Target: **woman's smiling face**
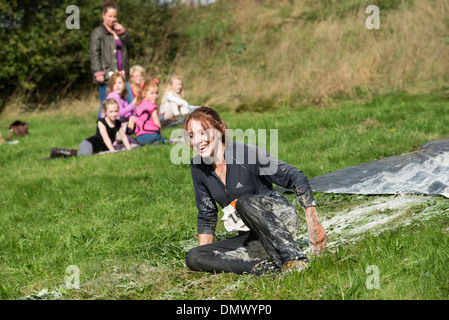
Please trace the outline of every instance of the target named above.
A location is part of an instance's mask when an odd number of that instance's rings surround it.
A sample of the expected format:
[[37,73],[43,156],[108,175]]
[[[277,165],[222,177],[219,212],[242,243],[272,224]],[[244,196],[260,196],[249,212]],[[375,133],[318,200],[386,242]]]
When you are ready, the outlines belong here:
[[218,145],[221,141],[221,134],[219,130],[215,129],[209,124],[202,125],[201,121],[195,120],[189,121],[188,131],[190,142],[193,147],[193,149],[199,153],[201,157],[206,158],[210,158],[215,156]]

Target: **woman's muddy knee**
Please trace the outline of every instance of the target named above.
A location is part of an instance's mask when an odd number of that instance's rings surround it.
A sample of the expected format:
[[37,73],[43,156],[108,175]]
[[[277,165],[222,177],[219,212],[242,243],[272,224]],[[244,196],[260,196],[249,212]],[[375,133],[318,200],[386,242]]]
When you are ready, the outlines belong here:
[[246,212],[249,210],[247,209],[253,208],[259,204],[257,200],[256,201],[257,195],[248,194],[240,197],[237,201],[235,205],[236,210],[240,213],[242,212]]

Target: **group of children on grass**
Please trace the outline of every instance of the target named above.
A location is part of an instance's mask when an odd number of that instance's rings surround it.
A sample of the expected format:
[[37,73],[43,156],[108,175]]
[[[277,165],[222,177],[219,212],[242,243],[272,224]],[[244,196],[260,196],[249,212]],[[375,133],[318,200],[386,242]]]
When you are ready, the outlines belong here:
[[[101,103],[101,108],[97,122],[96,134],[80,142],[79,150],[53,148],[50,153],[50,158],[87,155],[124,150],[129,150],[136,147],[146,145],[173,143],[180,142],[180,139],[168,140],[161,135],[161,129],[165,126],[173,126],[182,123],[185,115],[195,108],[187,103],[183,98],[183,79],[179,76],[171,77],[159,109],[157,103],[159,95],[159,81],[156,79],[144,80],[144,69],[140,66],[133,66],[130,71],[130,86],[133,100],[129,101],[125,77],[119,72],[114,73],[108,81],[106,100]],[[135,135],[136,141],[130,136]]]

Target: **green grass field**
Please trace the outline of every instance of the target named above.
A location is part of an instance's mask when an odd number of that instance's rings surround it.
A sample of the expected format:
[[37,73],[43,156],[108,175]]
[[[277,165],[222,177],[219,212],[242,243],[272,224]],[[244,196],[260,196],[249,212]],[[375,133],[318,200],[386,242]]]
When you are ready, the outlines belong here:
[[[126,152],[78,158],[45,160],[53,146],[76,148],[81,141],[94,133],[97,102],[88,107],[92,112],[46,112],[21,115],[19,119],[29,121],[31,133],[16,145],[0,144],[0,299],[308,299],[449,299],[449,199],[435,197],[412,197],[413,205],[402,209],[400,217],[379,229],[351,236],[330,232],[329,241],[335,243],[324,256],[313,257],[310,267],[304,272],[276,280],[229,274],[214,275],[189,271],[184,265],[185,251],[196,245],[196,212],[189,166],[185,164],[176,165],[170,162],[171,145],[145,147]],[[342,101],[331,108],[319,109],[306,107],[298,109],[275,108],[263,113],[236,113],[220,110],[230,129],[278,129],[278,157],[306,172],[309,178],[349,166],[414,150],[424,142],[449,137],[449,102],[443,94],[415,95],[399,93],[377,97],[366,103]],[[374,202],[394,200],[398,197],[377,197],[324,194],[316,194],[318,212],[322,223],[337,215]],[[5,138],[5,127],[16,118],[4,115],[0,119],[0,127]],[[231,237],[219,223],[217,239]],[[79,288],[67,287],[67,276],[71,285],[79,281]],[[167,139],[171,135],[168,129],[162,133]],[[396,210],[372,214],[394,214]],[[79,272],[70,272],[69,266],[74,266]],[[306,229],[302,227],[300,232],[303,237]]]

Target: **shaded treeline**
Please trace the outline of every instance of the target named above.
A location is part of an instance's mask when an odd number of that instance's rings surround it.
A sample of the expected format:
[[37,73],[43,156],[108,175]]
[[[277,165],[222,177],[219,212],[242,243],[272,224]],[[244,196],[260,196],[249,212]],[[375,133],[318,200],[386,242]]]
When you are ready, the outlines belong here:
[[[43,0],[38,2],[30,0],[15,0],[0,3],[0,37],[2,44],[0,53],[4,65],[0,69],[0,112],[7,102],[16,101],[26,105],[26,109],[34,109],[39,106],[45,108],[68,96],[76,96],[93,88],[89,56],[89,41],[92,30],[101,23],[102,1],[76,0]],[[140,63],[157,76],[168,71],[177,51],[177,42],[171,28],[173,13],[166,4],[160,4],[156,1],[140,0],[125,1],[118,0],[114,1],[119,7],[119,22],[130,30],[133,46],[130,51],[130,63]],[[73,28],[76,11],[66,10],[71,5],[75,5],[79,10],[79,28]]]

